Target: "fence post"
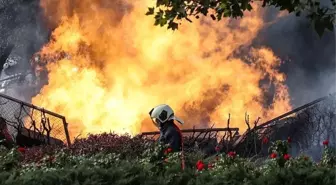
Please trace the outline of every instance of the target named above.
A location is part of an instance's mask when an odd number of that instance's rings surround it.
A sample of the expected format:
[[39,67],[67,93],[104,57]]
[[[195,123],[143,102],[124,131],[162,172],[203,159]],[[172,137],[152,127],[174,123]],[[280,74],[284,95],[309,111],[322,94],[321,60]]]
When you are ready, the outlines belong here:
[[68,147],[71,146],[71,142],[69,133],[68,128],[68,123],[66,122],[66,118],[64,117],[61,119],[63,120],[63,124],[65,133],[68,146]]

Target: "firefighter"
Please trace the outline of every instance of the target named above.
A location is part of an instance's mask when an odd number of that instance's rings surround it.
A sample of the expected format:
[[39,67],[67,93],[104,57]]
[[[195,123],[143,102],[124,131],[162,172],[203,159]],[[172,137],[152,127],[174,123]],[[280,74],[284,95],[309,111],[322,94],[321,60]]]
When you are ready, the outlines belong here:
[[185,123],[180,119],[174,115],[174,112],[170,106],[165,104],[161,104],[153,108],[149,113],[150,117],[154,124],[159,128],[160,132],[160,137],[159,141],[163,144],[168,144],[174,152],[181,152],[181,167],[183,171],[185,168],[185,164],[183,146],[182,135],[180,129],[175,125],[174,120],[175,120],[181,124]]
[[178,152],[182,151],[182,135],[180,129],[175,125],[174,120],[175,120],[181,124],[185,123],[181,119],[177,118],[174,114],[174,112],[170,106],[165,104],[164,104],[154,107],[149,113],[149,114],[154,124],[159,128],[160,132],[160,137],[159,141],[164,145],[169,144],[169,145],[172,149],[174,152]]

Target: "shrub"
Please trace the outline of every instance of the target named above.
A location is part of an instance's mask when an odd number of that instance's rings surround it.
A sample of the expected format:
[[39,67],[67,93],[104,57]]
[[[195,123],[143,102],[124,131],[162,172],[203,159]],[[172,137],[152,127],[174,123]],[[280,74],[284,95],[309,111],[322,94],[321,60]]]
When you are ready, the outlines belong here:
[[[290,157],[290,141],[276,141],[271,144],[269,158],[258,165],[248,159],[240,157],[235,151],[220,154],[208,161],[203,160],[203,155],[195,150],[185,154],[186,160],[186,168],[182,171],[181,164],[181,152],[173,153],[169,146],[157,145],[150,141],[146,142],[140,138],[120,137],[109,135],[101,135],[78,141],[73,148],[60,148],[44,147],[28,149],[20,148],[11,149],[1,148],[0,153],[0,184],[26,185],[43,184],[53,185],[80,184],[90,184],[139,185],[143,184],[150,185],[173,185],[177,184],[186,185],[196,184],[209,185],[229,184],[262,185],[312,185],[317,184],[330,185],[335,183],[335,154],[329,146],[325,144],[325,151],[319,164],[314,163],[309,157],[304,155],[294,158]],[[134,150],[135,154],[130,152],[131,148],[123,143],[116,143],[116,141],[124,141],[131,145],[140,147]],[[111,144],[101,150],[100,147],[109,143]],[[101,143],[93,143],[100,140]],[[79,146],[84,147],[79,150]]]

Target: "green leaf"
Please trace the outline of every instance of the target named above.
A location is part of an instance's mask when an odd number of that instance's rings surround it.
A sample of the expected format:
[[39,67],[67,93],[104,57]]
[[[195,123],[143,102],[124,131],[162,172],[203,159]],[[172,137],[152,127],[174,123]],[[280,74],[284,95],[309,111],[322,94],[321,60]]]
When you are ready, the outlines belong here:
[[252,4],[248,4],[247,6],[247,10],[250,11],[253,9],[251,5]]
[[161,27],[167,24],[167,19],[165,18],[161,18],[160,23],[160,25]]
[[244,0],[241,2],[241,6],[240,7],[243,11],[247,9],[247,5],[250,3],[246,0]]
[[217,20],[220,21],[222,19],[223,13],[223,12],[219,13],[215,16],[217,16]]
[[324,24],[325,28],[326,28],[331,31],[335,30],[334,29],[334,25],[332,19],[334,19],[330,16],[332,15],[325,17],[323,21],[324,21]]
[[168,27],[168,29],[177,30],[178,28],[178,24],[174,22],[169,22]]
[[160,24],[160,19],[155,19],[154,25],[156,26]]
[[153,15],[154,13],[154,7],[150,8],[148,8],[148,10],[145,15]]
[[227,4],[223,3],[221,3],[219,7],[219,10],[226,10],[227,8]]
[[158,7],[162,5],[165,5],[167,2],[164,0],[157,0],[156,3],[156,7]]
[[208,8],[203,8],[199,11],[205,16],[207,16],[208,10]]
[[224,12],[224,17],[228,17],[231,16],[231,11],[228,9],[227,8]]
[[179,7],[181,8],[178,8],[177,12],[183,15],[186,15],[186,12],[184,8],[183,7]]
[[332,22],[328,22],[326,25],[326,27],[328,30],[333,32],[334,30],[334,24]]
[[302,15],[301,14],[301,11],[297,11],[295,15],[298,16]]
[[323,23],[320,19],[317,19],[314,23],[314,27],[317,33],[321,38],[323,34],[324,33],[325,27]]

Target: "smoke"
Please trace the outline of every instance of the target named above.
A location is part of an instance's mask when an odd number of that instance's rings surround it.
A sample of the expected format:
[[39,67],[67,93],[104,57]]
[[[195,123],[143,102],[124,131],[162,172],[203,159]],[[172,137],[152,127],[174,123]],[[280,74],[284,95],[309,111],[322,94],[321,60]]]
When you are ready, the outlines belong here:
[[[0,56],[4,54],[5,50],[10,46],[14,46],[8,58],[18,58],[18,64],[15,72],[19,73],[31,69],[29,62],[32,55],[39,50],[42,45],[48,40],[48,32],[43,27],[39,11],[38,1],[30,1],[0,0]],[[33,94],[25,89],[19,84],[13,84],[6,94],[23,101],[30,102]],[[8,120],[15,120],[15,115],[19,115],[20,105],[18,104],[10,104],[6,106],[4,105],[0,106],[1,116]],[[15,125],[8,124],[7,127],[14,140],[16,139],[17,129]],[[3,64],[6,61],[0,61],[1,69]],[[11,109],[10,114],[7,113]]]
[[[296,15],[279,13],[277,9],[273,8],[269,8],[264,20],[269,24],[259,34],[257,38],[253,42],[253,46],[267,46],[272,48],[273,52],[284,61],[281,67],[281,71],[287,75],[286,83],[288,86],[294,108],[334,92],[336,92],[336,86],[335,82],[336,78],[336,59],[335,34],[327,30],[320,39],[313,27],[307,19],[303,17],[296,17]],[[323,120],[327,120],[321,123],[316,120],[313,121],[315,125],[319,125],[321,130],[327,131],[319,137],[316,137],[316,134],[312,134],[312,138],[308,142],[310,147],[306,148],[304,152],[312,156],[315,161],[320,159],[323,147],[321,145],[322,141],[329,138],[331,143],[335,142],[335,131],[331,125],[335,125],[335,118],[330,119],[326,116]],[[324,114],[335,115],[335,109],[331,108],[329,111],[325,110],[319,110]],[[325,102],[335,103],[331,99]],[[324,115],[315,114],[316,117]],[[325,126],[329,124],[329,128]]]
[[336,91],[336,87],[335,82],[336,78],[335,71],[336,66],[335,45],[335,34],[329,31],[325,32],[322,38],[319,37],[312,26],[306,18],[293,15],[281,15],[279,18],[279,11],[274,8],[269,8],[264,20],[269,23],[259,34],[252,44],[255,46],[267,46],[272,48],[273,52],[285,62],[281,67],[281,71],[287,75],[286,83],[289,88],[289,92],[292,98],[292,104],[295,106],[299,106]]
[[[5,48],[10,45],[14,45],[13,49],[9,56],[9,58],[13,57],[20,58],[19,64],[17,66],[17,72],[26,71],[30,69],[29,61],[34,53],[38,51],[44,43],[46,43],[48,39],[48,33],[45,28],[44,30],[43,23],[41,20],[40,11],[38,1],[24,1],[4,0],[0,2],[0,55],[4,52]],[[16,85],[14,84],[11,90],[7,94],[14,97],[24,101],[30,102],[32,97],[31,93],[23,91],[20,85]],[[4,65],[2,62],[0,65]]]

